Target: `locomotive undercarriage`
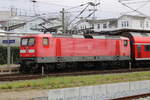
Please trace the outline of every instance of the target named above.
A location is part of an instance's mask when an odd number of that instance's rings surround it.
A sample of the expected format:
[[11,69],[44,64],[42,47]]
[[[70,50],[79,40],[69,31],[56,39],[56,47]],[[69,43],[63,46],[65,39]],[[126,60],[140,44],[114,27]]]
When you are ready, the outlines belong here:
[[42,73],[43,69],[44,71],[44,73],[62,72],[75,71],[90,70],[108,70],[126,68],[126,69],[129,68],[129,61],[92,61],[88,62],[64,62],[48,63],[37,63],[33,62],[33,63],[24,62],[20,64],[20,72],[23,73]]

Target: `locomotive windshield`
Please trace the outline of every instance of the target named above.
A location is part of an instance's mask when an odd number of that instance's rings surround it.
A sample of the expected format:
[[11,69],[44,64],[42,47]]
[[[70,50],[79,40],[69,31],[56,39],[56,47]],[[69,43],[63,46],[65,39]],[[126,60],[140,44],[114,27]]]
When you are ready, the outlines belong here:
[[33,46],[35,43],[35,38],[22,38],[21,41],[21,45],[24,46]]

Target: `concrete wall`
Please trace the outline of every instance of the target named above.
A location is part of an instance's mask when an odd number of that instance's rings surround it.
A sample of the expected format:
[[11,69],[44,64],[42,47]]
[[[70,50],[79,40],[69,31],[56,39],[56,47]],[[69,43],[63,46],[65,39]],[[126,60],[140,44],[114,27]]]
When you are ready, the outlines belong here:
[[108,84],[95,86],[81,87],[73,88],[59,89],[55,90],[51,90],[49,91],[48,100],[107,100],[116,98],[129,96],[141,94],[148,93],[150,93],[150,80],[147,80],[145,81],[128,82],[122,83]]

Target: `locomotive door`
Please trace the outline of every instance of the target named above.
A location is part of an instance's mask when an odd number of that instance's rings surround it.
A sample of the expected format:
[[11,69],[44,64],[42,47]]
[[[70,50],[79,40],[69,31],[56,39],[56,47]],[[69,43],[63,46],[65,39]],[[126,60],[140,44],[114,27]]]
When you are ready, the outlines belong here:
[[141,56],[141,45],[137,45],[137,57],[140,58]]
[[120,41],[118,39],[116,42],[116,56],[120,56]]

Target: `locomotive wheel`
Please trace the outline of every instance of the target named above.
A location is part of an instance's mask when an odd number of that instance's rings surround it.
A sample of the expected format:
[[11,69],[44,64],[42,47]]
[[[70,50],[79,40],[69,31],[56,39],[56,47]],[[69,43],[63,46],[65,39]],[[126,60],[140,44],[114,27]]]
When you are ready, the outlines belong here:
[[51,63],[53,64],[47,64],[48,70],[48,72],[52,72],[55,71],[56,68],[54,67],[56,67],[55,64]]
[[43,69],[44,73],[47,73],[55,71],[56,67],[55,69],[55,64],[40,64],[36,65],[38,66],[36,69],[36,73],[41,73]]
[[92,62],[84,62],[83,64],[83,68],[87,69],[91,70],[90,69],[94,68],[94,63]]
[[31,65],[30,73],[34,74],[35,73],[39,73],[39,66],[41,65],[37,64],[32,64],[34,65]]
[[75,63],[67,63],[66,66],[67,70],[78,70],[78,63],[77,62]]
[[61,70],[66,68],[66,63],[57,63],[56,66],[56,70]]
[[29,67],[25,64],[20,64],[20,70],[19,68],[20,72],[21,73],[26,74],[30,72],[30,71]]

